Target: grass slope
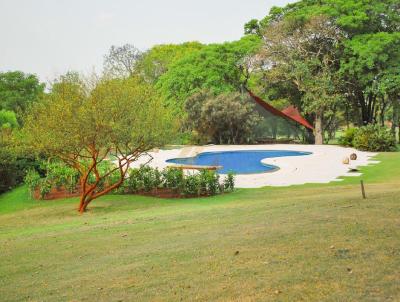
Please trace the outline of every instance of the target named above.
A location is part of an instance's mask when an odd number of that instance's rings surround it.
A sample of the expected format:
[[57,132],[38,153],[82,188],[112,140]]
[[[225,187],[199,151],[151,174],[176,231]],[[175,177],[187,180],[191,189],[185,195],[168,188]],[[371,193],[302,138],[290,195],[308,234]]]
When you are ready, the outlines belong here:
[[24,186],[0,197],[0,296],[3,301],[254,301],[400,301],[400,196],[400,153],[385,153],[377,157],[381,164],[363,169],[369,199],[361,200],[358,177],[346,178],[343,182],[326,185],[310,185],[285,188],[265,188],[254,190],[238,190],[234,193],[216,197],[185,200],[166,200],[133,196],[108,196],[93,202],[92,210],[80,217],[74,210],[77,199],[41,202],[30,200]]

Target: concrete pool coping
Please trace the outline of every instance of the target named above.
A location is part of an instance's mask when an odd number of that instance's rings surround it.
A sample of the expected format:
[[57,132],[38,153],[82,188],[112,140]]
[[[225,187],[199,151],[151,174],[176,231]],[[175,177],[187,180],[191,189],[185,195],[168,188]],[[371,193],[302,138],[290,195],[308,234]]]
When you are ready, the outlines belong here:
[[[267,158],[260,161],[264,164],[273,165],[280,168],[272,172],[236,175],[235,180],[236,187],[241,188],[257,188],[265,186],[282,186],[297,185],[309,183],[328,183],[332,181],[342,181],[337,177],[346,176],[358,176],[361,174],[348,171],[358,167],[379,163],[371,158],[377,154],[377,153],[359,151],[353,148],[348,148],[330,145],[315,145],[275,144],[273,145],[218,145],[196,146],[188,146],[181,148],[166,150],[157,150],[148,153],[154,158],[149,163],[150,166],[162,169],[174,165],[165,161],[169,159],[178,158],[193,157],[200,153],[206,152],[227,151],[260,150],[281,150],[311,152],[313,154],[301,156],[272,158]],[[357,153],[357,160],[351,161],[349,165],[343,164],[343,157],[350,157],[351,153]],[[144,156],[131,166],[137,167],[149,161],[149,156]]]

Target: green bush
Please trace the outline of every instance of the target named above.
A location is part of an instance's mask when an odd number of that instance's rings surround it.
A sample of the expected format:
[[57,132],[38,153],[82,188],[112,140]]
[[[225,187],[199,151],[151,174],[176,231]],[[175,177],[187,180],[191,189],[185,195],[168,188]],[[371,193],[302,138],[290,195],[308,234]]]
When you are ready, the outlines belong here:
[[339,139],[338,141],[340,145],[344,146],[353,147],[353,141],[358,129],[356,128],[348,128],[344,133]]
[[64,187],[66,189],[71,193],[75,191],[79,180],[79,173],[74,169],[65,165],[64,163],[56,161],[57,162],[43,162],[42,167],[46,172],[46,177],[50,183],[54,186],[58,188]]
[[210,195],[214,195],[218,193],[219,191],[219,176],[215,171],[207,170],[201,170],[200,174],[201,184],[202,193],[205,193]]
[[28,186],[29,191],[32,197],[34,191],[39,185],[41,182],[41,177],[37,171],[33,169],[29,169],[26,174],[26,175],[24,179],[25,184]]
[[234,174],[233,172],[229,172],[224,180],[224,190],[227,191],[233,191],[235,185],[234,178]]
[[146,192],[150,192],[153,189],[158,188],[161,184],[161,175],[158,169],[152,169],[151,167],[147,166],[141,166],[139,170],[139,174],[141,178],[143,186],[143,188]]
[[181,190],[184,186],[184,174],[182,170],[180,169],[171,168],[167,168],[162,171],[163,183],[163,187],[172,189],[177,190]]
[[129,175],[125,181],[123,185],[126,189],[128,193],[136,193],[143,190],[144,191],[149,192],[154,189],[159,188],[163,186],[162,173],[158,169],[154,169],[148,166],[143,165],[138,169],[129,169]]
[[234,176],[232,173],[228,174],[221,187],[219,181],[219,175],[214,171],[202,170],[198,173],[185,175],[181,169],[171,168],[166,168],[160,172],[158,169],[154,169],[148,166],[142,166],[138,169],[132,169],[129,171],[129,175],[123,186],[127,189],[115,191],[118,193],[122,192],[131,193],[136,193],[142,191],[148,192],[156,188],[164,188],[171,189],[184,195],[214,195],[223,192],[225,186],[226,190],[232,191],[234,187]]
[[396,146],[396,141],[394,136],[388,128],[377,125],[368,125],[358,129],[355,134],[353,142],[353,145],[357,150],[378,152],[383,151],[391,151],[395,150]]
[[191,174],[184,177],[184,181],[183,194],[186,195],[198,195],[200,191],[200,178],[198,174]]
[[38,189],[39,187],[40,198],[43,199],[51,190],[53,186],[53,183],[47,178],[41,178],[39,182]]
[[[234,187],[234,175],[229,173],[221,186],[219,180],[220,176],[214,171],[206,170],[202,170],[198,173],[185,175],[182,169],[170,168],[166,168],[160,171],[149,166],[142,165],[139,169],[130,169],[128,176],[120,187],[111,192],[115,194],[119,194],[145,192],[150,192],[154,189],[161,188],[166,188],[183,195],[214,195],[225,191],[232,191]],[[79,173],[59,162],[47,162],[41,164],[46,170],[45,176],[41,177],[39,173],[33,169],[28,170],[24,182],[28,185],[31,195],[37,188],[42,199],[55,187],[61,188],[63,187],[71,192],[75,192],[79,179]],[[114,178],[119,178],[119,172],[117,169],[98,185],[101,190],[108,181],[114,182]],[[105,163],[98,167],[99,172],[103,174],[113,169],[112,163]],[[89,176],[89,183],[96,182],[95,177],[92,172]]]
[[129,176],[126,181],[125,181],[128,193],[136,193],[140,190],[142,190],[144,186],[140,176],[140,170],[138,169],[130,169],[129,172]]
[[67,166],[61,162],[49,162],[41,162],[40,167],[42,169],[45,171],[45,176],[43,177],[38,173],[36,169],[29,169],[26,174],[24,180],[28,187],[31,195],[33,195],[33,192],[37,189],[39,190],[40,196],[43,200],[44,196],[49,193],[53,187],[58,188],[64,187],[67,191],[71,192],[71,193],[75,191],[79,181],[79,173],[75,170]]

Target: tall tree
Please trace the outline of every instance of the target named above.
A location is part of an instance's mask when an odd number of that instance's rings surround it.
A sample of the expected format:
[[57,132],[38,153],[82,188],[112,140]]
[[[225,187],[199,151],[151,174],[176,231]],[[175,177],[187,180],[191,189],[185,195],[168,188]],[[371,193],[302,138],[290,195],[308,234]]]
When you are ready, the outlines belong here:
[[185,106],[188,116],[188,121],[193,128],[200,136],[208,141],[212,141],[219,144],[237,144],[248,143],[252,141],[255,127],[262,120],[255,108],[254,104],[248,95],[244,96],[239,93],[233,93],[223,94],[216,96],[207,91],[203,91],[192,96],[187,100]]
[[0,193],[1,193],[10,189],[17,184],[24,172],[20,171],[22,161],[18,161],[17,153],[14,147],[16,145],[13,139],[13,133],[19,126],[15,112],[10,110],[6,110],[2,109],[4,110],[0,110]]
[[238,41],[221,44],[210,44],[197,51],[190,53],[170,66],[169,70],[165,74],[161,76],[156,86],[162,93],[169,104],[173,104],[178,110],[183,110],[184,103],[188,97],[205,89],[209,90],[216,94],[238,91],[248,80],[249,75],[247,65],[245,60],[248,56],[257,52],[261,44],[261,40],[253,35],[249,35]]
[[[159,98],[150,86],[141,82],[136,78],[108,80],[100,80],[94,88],[89,87],[81,80],[74,82],[69,77],[67,81],[59,81],[56,87],[45,100],[34,105],[26,116],[24,128],[22,132],[26,146],[34,152],[44,154],[52,158],[60,159],[80,173],[81,196],[78,210],[83,213],[91,201],[119,187],[125,179],[131,163],[138,159],[143,153],[153,148],[162,146],[173,135],[173,123],[169,113],[161,103]],[[111,155],[118,157],[112,170],[101,171],[100,165],[105,161],[110,160]],[[95,182],[90,182],[90,178],[94,178]]]
[[9,129],[16,128],[18,127],[18,123],[16,115],[14,111],[6,110],[2,109],[4,110],[0,110],[0,129]]
[[141,76],[147,81],[154,84],[158,81],[159,77],[168,71],[171,65],[186,55],[201,49],[204,46],[198,42],[187,42],[180,44],[165,44],[157,45],[153,47],[144,53],[137,63],[136,72]]
[[39,82],[39,80],[36,75],[30,74],[26,74],[20,71],[13,71],[9,72],[4,72],[0,73],[0,109],[11,110],[17,113],[22,113],[28,106],[30,104],[38,100],[43,96],[45,85]]
[[377,122],[377,116],[380,107],[386,107],[386,100],[385,99],[388,95],[393,96],[392,92],[395,86],[390,84],[390,78],[393,80],[400,75],[400,32],[394,33],[380,32],[382,33],[356,35],[353,39],[345,41],[345,53],[341,63],[341,74],[347,85],[348,96],[361,107],[361,120],[363,124],[373,123]]
[[[342,77],[346,84],[343,94],[347,101],[346,108],[346,116],[350,112],[360,112],[354,121],[358,123],[367,123],[376,122],[379,110],[370,110],[385,105],[381,102],[382,98],[376,90],[377,83],[371,75],[382,78],[382,74],[392,64],[383,56],[386,51],[392,55],[400,52],[399,47],[388,41],[386,34],[397,34],[400,30],[400,2],[396,0],[302,0],[297,2],[289,4],[284,7],[273,7],[268,15],[263,19],[257,22],[253,20],[247,24],[247,29],[251,25],[254,31],[262,33],[264,28],[268,27],[270,24],[284,20],[292,20],[292,22],[302,22],[316,16],[324,15],[329,17],[334,23],[339,28],[346,34],[343,43],[343,50],[340,55]],[[400,70],[400,63],[397,59],[397,70]],[[363,57],[368,59],[370,65],[367,64]]]
[[142,52],[133,45],[131,44],[125,44],[121,46],[111,46],[110,50],[104,57],[104,73],[110,76],[120,78],[130,77],[134,75],[136,62],[141,58]]
[[307,21],[303,22],[294,21],[289,19],[271,23],[264,31],[263,36],[265,43],[261,55],[269,77],[276,78],[281,81],[288,81],[294,84],[301,93],[301,106],[304,111],[314,115],[315,133],[315,144],[323,144],[324,120],[324,113],[333,110],[340,100],[337,72],[339,67],[339,61],[337,55],[338,47],[343,36],[342,32],[326,17],[320,16],[311,18]]

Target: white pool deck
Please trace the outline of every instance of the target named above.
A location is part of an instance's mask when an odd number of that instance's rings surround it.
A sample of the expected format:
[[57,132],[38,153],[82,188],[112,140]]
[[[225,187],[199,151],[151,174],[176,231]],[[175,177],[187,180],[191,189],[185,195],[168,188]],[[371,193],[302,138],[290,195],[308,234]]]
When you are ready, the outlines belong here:
[[[282,186],[297,185],[309,183],[328,183],[332,181],[342,181],[338,177],[347,176],[359,176],[361,173],[353,172],[349,172],[350,168],[355,168],[368,165],[380,163],[372,159],[377,153],[364,152],[358,151],[352,148],[346,148],[338,146],[326,145],[304,145],[282,144],[272,145],[224,145],[190,146],[169,150],[159,150],[149,153],[153,158],[148,165],[155,167],[161,168],[174,165],[165,161],[174,158],[192,157],[203,152],[246,150],[287,150],[313,152],[309,155],[289,157],[271,158],[263,159],[262,163],[278,166],[278,170],[272,172],[252,174],[236,175],[235,180],[236,187],[241,188],[257,188],[265,186]],[[350,164],[343,164],[343,158],[350,157],[351,153],[356,153],[358,158],[354,161],[350,161]],[[142,156],[132,167],[137,167],[149,160],[149,156]]]

